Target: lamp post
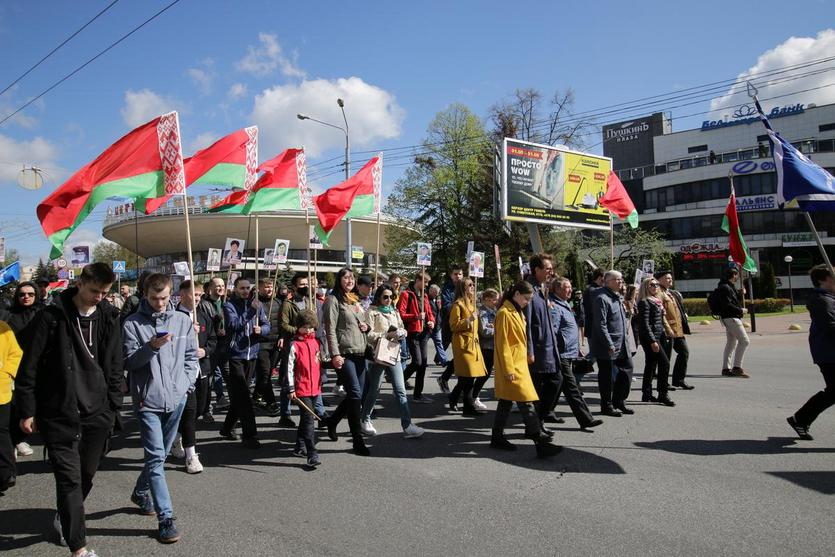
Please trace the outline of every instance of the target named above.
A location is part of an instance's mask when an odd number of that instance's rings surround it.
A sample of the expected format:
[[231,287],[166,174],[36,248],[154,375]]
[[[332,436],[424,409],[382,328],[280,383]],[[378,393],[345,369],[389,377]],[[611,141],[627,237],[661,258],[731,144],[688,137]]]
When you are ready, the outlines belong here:
[[794,311],[793,291],[792,284],[792,279],[791,264],[793,261],[793,257],[790,255],[786,255],[783,260],[787,263],[788,269],[788,278],[790,294],[790,309],[793,314]]
[[[298,120],[310,120],[317,123],[340,130],[345,134],[345,158],[344,162],[345,170],[345,179],[347,180],[350,176],[350,154],[349,131],[347,120],[344,109],[344,100],[338,97],[337,103],[342,112],[345,127],[340,126],[326,122],[317,119],[301,113],[297,114]],[[351,220],[349,217],[346,221],[346,264],[349,269],[352,265],[351,251],[352,245],[352,229]]]

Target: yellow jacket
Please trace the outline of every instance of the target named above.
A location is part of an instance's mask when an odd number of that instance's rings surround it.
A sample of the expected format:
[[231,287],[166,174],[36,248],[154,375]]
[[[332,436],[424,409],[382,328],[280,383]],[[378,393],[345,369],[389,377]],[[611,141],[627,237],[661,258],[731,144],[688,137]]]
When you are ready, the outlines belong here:
[[677,304],[672,295],[662,290],[658,295],[662,302],[664,308],[665,330],[666,334],[672,338],[681,338],[685,337],[682,317]]
[[[456,299],[450,309],[449,324],[452,334],[452,342],[454,367],[455,375],[459,377],[481,377],[486,375],[486,368],[480,347],[478,333],[478,310],[464,298]],[[474,315],[476,319],[469,324],[467,320],[470,315]]]
[[[494,368],[495,394],[498,399],[521,402],[535,401],[539,400],[528,369],[527,353],[526,325],[524,318],[511,301],[505,301],[497,314],[495,322],[494,345]],[[513,381],[509,380],[507,376],[511,374],[515,376]]]
[[0,404],[6,404],[10,402],[13,381],[16,376],[23,353],[12,330],[6,322],[0,320]]

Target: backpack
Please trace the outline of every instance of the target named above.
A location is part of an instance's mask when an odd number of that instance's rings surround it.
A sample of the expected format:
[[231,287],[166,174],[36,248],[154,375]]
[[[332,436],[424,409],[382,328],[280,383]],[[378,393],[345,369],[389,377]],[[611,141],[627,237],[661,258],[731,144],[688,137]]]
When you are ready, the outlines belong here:
[[716,316],[721,315],[724,308],[723,297],[720,291],[719,287],[718,287],[708,294],[707,299],[707,303],[709,308],[712,315]]

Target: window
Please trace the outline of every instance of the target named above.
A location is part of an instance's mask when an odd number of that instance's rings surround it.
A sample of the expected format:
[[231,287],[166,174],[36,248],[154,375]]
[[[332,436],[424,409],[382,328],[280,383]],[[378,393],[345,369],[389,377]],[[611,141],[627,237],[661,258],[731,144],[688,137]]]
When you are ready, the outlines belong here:
[[819,126],[819,132],[831,131],[835,130],[835,123],[827,123],[829,124],[824,124]]
[[698,146],[693,146],[688,148],[688,152],[689,154],[707,151],[709,146],[705,145],[700,145]]
[[760,135],[756,137],[757,142],[766,142],[769,140],[769,136],[766,134],[762,135]]

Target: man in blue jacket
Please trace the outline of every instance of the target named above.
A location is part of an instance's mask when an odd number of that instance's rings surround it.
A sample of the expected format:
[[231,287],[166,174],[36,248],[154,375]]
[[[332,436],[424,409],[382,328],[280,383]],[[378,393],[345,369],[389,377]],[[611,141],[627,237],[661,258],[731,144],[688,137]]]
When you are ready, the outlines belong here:
[[819,367],[825,382],[825,389],[815,394],[793,415],[787,418],[788,422],[802,440],[813,440],[808,430],[819,414],[835,404],[835,346],[832,341],[835,337],[835,278],[826,265],[817,265],[810,270],[810,276],[814,289],[808,298],[807,306],[811,319],[809,334],[809,343],[812,359]]
[[192,322],[186,314],[170,308],[171,282],[167,275],[153,273],[144,281],[144,295],[137,312],[126,319],[123,328],[124,363],[128,373],[133,406],[139,421],[141,439],[144,451],[144,467],[137,480],[131,499],[139,507],[142,514],[157,515],[159,523],[159,542],[172,543],[180,540],[180,533],[174,523],[174,515],[164,471],[164,462],[174,442],[188,393],[192,390],[199,373],[197,337]]
[[230,408],[220,432],[221,436],[228,439],[238,439],[232,429],[239,418],[242,425],[242,443],[245,448],[256,449],[261,446],[257,438],[257,428],[249,388],[259,353],[262,336],[270,333],[270,323],[266,315],[263,305],[256,296],[251,296],[251,284],[248,278],[238,277],[234,283],[235,295],[225,303],[223,307],[227,333],[230,337],[228,350],[229,362],[229,373],[227,388],[230,398]]
[[[598,381],[601,403],[601,413],[608,416],[619,417],[623,414],[634,414],[634,410],[624,405],[630,391],[633,368],[630,351],[627,346],[626,329],[629,326],[619,292],[623,282],[622,273],[611,269],[604,274],[604,287],[599,290],[593,300],[592,319],[593,324],[589,339],[591,355],[598,360]],[[617,376],[613,381],[613,369],[616,369]]]
[[[452,305],[455,299],[455,289],[457,284],[463,277],[463,267],[458,264],[452,264],[449,269],[448,279],[443,286],[441,293],[441,316],[439,320],[442,326],[442,338],[443,346],[447,347],[451,344],[452,334],[449,324],[449,317]],[[444,372],[437,380],[440,388],[443,393],[449,393],[450,390],[448,382],[454,372],[454,363],[451,358],[447,363]]]
[[525,307],[527,340],[528,362],[534,386],[539,397],[538,412],[540,422],[564,423],[564,419],[555,417],[552,410],[559,394],[561,386],[560,361],[557,343],[548,302],[548,284],[554,273],[552,255],[541,253],[530,258],[531,274],[528,279],[534,292],[531,302]]

